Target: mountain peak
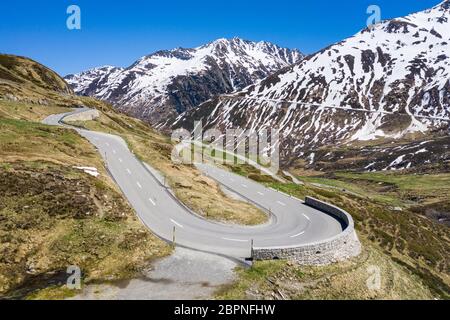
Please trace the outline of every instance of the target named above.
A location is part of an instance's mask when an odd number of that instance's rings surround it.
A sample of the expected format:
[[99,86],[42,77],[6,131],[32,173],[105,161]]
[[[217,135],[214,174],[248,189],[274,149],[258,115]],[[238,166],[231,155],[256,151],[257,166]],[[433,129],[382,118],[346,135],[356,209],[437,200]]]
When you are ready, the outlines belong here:
[[437,7],[439,7],[445,10],[450,10],[450,0],[444,0],[444,1],[437,5]]
[[143,57],[126,69],[116,69],[98,68],[76,75],[70,75],[65,78],[78,94],[89,95],[106,100],[132,115],[145,119],[152,123],[167,119],[168,115],[174,116],[203,102],[218,94],[227,93],[242,89],[285,67],[302,60],[303,56],[299,51],[279,47],[268,42],[254,42],[235,37],[230,39],[221,38],[199,47],[190,49],[178,47],[171,50],[161,50]]

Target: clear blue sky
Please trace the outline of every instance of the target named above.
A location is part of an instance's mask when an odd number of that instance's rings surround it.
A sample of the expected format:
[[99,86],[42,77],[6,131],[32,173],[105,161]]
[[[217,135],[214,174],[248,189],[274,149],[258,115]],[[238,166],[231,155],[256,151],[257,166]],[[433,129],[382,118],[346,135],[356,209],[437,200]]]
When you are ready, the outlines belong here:
[[[221,37],[230,38],[236,36],[253,41],[266,40],[286,47],[297,48],[306,53],[311,53],[354,34],[364,27],[368,16],[365,11],[369,5],[376,4],[381,7],[383,19],[393,18],[434,6],[442,1],[438,0],[287,0],[260,1],[254,0],[203,1],[187,0],[165,0],[161,1],[145,0],[111,1],[99,0],[60,0],[14,1],[2,1],[0,15],[0,52],[28,56],[52,68],[63,75],[84,70],[91,67],[107,64],[121,66],[128,66],[138,58],[157,50],[178,47],[195,47]],[[72,4],[80,5],[82,16],[82,29],[78,31],[71,31],[66,28],[66,8]]]

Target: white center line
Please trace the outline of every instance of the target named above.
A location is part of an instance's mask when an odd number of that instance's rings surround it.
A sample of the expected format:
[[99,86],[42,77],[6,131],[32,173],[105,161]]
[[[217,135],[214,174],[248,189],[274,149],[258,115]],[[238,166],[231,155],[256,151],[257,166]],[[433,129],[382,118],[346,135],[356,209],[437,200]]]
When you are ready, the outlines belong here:
[[109,143],[105,143],[107,144],[105,145],[109,147],[110,146]]
[[256,192],[260,195],[263,196],[265,195],[261,192]]
[[122,162],[124,161],[120,158],[118,159],[121,164]]
[[243,184],[242,183],[242,187],[247,188],[248,188],[247,185]]
[[141,190],[142,188],[142,187],[140,183],[138,182],[137,181],[137,185]]
[[155,201],[150,198],[149,199],[149,200],[155,207],[156,205]]
[[305,233],[305,231],[303,231],[295,235],[291,236],[291,238],[294,238],[299,236]]
[[127,168],[126,171],[129,172],[127,173],[131,175],[131,171]]
[[183,228],[183,226],[175,221],[176,220],[170,219],[172,223],[173,223],[181,228]]
[[310,218],[305,214],[303,214],[304,217],[309,221],[310,221]]
[[113,154],[116,154],[116,150],[112,150]]
[[234,182],[234,179],[230,178],[230,181]]
[[221,238],[224,240],[239,242],[248,242],[248,240],[233,239],[229,238]]
[[278,201],[277,202],[277,203],[283,206],[286,206],[286,204],[282,203],[284,202]]

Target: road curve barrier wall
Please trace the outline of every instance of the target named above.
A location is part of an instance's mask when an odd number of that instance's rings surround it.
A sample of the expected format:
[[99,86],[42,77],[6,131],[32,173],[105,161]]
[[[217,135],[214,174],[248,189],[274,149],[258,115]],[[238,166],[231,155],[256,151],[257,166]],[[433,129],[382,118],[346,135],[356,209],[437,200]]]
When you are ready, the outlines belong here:
[[306,197],[305,204],[321,211],[325,214],[333,215],[343,221],[345,225],[343,232],[329,239],[318,242],[307,244],[302,244],[297,246],[273,247],[254,247],[252,251],[252,258],[255,260],[262,260],[285,259],[290,260],[302,265],[325,265],[345,260],[358,255],[361,251],[361,245],[354,228],[354,223],[350,214],[343,210],[337,207],[319,200],[310,197]]
[[95,109],[91,109],[80,113],[76,113],[69,115],[68,115],[62,119],[66,122],[75,121],[88,121],[96,119],[100,117],[99,111]]

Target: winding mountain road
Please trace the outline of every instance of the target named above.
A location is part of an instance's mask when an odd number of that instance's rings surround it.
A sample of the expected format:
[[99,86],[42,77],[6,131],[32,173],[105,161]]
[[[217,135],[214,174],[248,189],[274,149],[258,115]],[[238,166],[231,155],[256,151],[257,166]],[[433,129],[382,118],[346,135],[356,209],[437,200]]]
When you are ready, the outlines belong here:
[[[206,220],[193,213],[180,203],[167,188],[163,186],[150,170],[130,152],[124,140],[118,136],[71,127],[88,140],[96,147],[104,159],[110,173],[144,224],[155,234],[168,241],[172,241],[175,233],[175,242],[180,245],[199,250],[216,253],[241,259],[250,257],[252,240],[255,247],[267,247],[300,245],[316,242],[330,238],[343,231],[342,223],[334,217],[305,205],[301,201],[245,178],[208,164],[198,164],[197,167],[205,174],[214,179],[227,188],[239,194],[261,208],[271,212],[271,219],[267,224],[252,227],[227,225]],[[62,120],[69,115],[85,112],[90,109],[80,109],[73,112],[49,116],[42,123],[50,125],[63,125]]]

